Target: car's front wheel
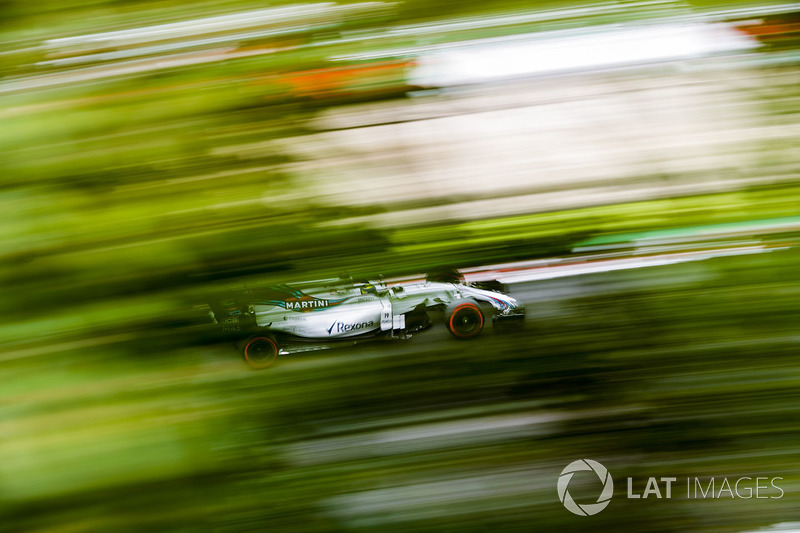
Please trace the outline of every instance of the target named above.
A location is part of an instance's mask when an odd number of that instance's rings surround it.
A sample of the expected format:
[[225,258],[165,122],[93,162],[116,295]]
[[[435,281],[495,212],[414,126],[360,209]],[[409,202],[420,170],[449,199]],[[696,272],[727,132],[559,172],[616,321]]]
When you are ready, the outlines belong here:
[[479,335],[483,328],[485,319],[482,310],[476,301],[472,299],[461,299],[451,303],[446,307],[444,315],[447,327],[451,334],[457,338],[462,339],[468,339],[473,338]]
[[247,338],[243,344],[242,350],[245,361],[253,368],[260,369],[271,366],[277,358],[279,349],[275,339],[272,335],[260,334]]

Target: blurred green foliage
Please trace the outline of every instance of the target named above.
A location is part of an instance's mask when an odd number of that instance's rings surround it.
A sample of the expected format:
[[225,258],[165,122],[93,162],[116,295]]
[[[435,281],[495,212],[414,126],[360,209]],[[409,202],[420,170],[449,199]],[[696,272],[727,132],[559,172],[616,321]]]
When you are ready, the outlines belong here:
[[[798,468],[797,234],[744,235],[788,250],[525,285],[530,315],[526,332],[456,344],[435,330],[406,344],[366,346],[288,358],[269,372],[251,372],[201,324],[207,296],[225,285],[328,277],[346,269],[356,276],[416,274],[441,265],[471,266],[503,261],[568,255],[575,245],[592,237],[796,216],[800,193],[796,179],[695,196],[440,224],[436,220],[387,229],[341,220],[381,212],[384,207],[336,207],[304,188],[285,168],[294,158],[273,141],[312,133],[312,120],[336,101],[291,98],[272,75],[321,67],[331,50],[311,48],[44,89],[4,91],[0,132],[0,279],[4,290],[0,300],[0,531],[373,531],[593,529],[738,531],[794,519],[800,483]],[[787,495],[782,501],[627,501],[620,482],[610,509],[587,522],[566,512],[556,498],[555,481],[563,466],[582,456],[601,460],[616,477],[782,475]],[[262,3],[241,1],[167,2],[0,1],[5,48],[16,51],[48,37],[264,7]],[[562,2],[531,3],[427,2],[401,3],[389,22],[409,22],[506,9],[564,6]],[[45,57],[40,49],[0,57],[6,83],[38,72],[31,65]],[[788,87],[767,102],[786,121],[796,114],[797,88]],[[768,177],[776,167],[797,162],[766,160],[754,173]],[[244,154],[224,150],[233,145],[252,148]],[[357,47],[336,45],[337,54]]]
[[[166,340],[142,351],[143,337],[84,348],[50,346],[46,353],[4,361],[3,424],[13,435],[0,446],[3,459],[3,524],[8,531],[54,529],[135,531],[149,527],[168,530],[410,530],[570,528],[586,524],[563,510],[555,496],[555,480],[562,467],[577,457],[592,457],[605,463],[619,484],[610,508],[591,520],[592,529],[643,528],[664,531],[705,528],[732,531],[793,518],[800,478],[796,461],[797,374],[796,353],[797,295],[796,250],[635,271],[599,274],[579,280],[539,282],[532,289],[540,296],[527,332],[489,335],[470,344],[456,343],[434,330],[406,344],[359,347],[291,358],[267,372],[248,372],[220,346],[176,346]],[[624,476],[783,476],[785,499],[764,501],[671,500],[644,502],[624,499]],[[480,490],[422,499],[429,483],[479,484]],[[390,487],[408,487],[384,502],[378,494]],[[499,421],[517,430],[481,429]],[[546,297],[550,291],[570,296]]]

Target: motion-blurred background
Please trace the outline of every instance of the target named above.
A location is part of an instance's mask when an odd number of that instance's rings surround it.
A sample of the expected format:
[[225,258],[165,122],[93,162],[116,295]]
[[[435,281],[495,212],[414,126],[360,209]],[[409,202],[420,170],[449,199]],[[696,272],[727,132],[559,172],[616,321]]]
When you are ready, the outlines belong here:
[[[800,401],[798,237],[800,233],[800,69],[800,4],[764,1],[539,1],[259,2],[247,0],[3,0],[0,4],[0,277],[0,531],[521,531],[573,529],[675,531],[754,531],[800,520]],[[400,345],[372,345],[287,357],[266,372],[252,372],[202,321],[210,295],[233,286],[333,277],[410,276],[446,266],[499,275],[529,308],[526,331],[460,343],[435,330]],[[627,476],[782,477],[783,499],[628,500],[624,480]],[[575,517],[558,502],[555,482],[563,466],[584,456],[604,463],[618,482],[611,506],[595,517]]]

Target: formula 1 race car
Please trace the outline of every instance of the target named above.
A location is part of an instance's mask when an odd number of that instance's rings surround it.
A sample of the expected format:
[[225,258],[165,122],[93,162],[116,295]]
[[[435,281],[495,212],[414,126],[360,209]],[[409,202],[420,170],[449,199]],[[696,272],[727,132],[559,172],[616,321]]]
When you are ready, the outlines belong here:
[[487,320],[498,321],[524,319],[524,306],[514,298],[497,290],[487,290],[486,286],[496,289],[499,285],[464,284],[463,277],[449,275],[420,281],[387,283],[366,281],[358,283],[342,278],[272,286],[257,290],[246,290],[239,295],[210,304],[213,321],[221,326],[223,333],[235,337],[246,361],[254,368],[263,368],[272,364],[279,355],[329,348],[342,343],[353,344],[364,340],[405,339],[431,325],[429,311],[443,310],[444,324],[456,339],[471,339],[480,334]]

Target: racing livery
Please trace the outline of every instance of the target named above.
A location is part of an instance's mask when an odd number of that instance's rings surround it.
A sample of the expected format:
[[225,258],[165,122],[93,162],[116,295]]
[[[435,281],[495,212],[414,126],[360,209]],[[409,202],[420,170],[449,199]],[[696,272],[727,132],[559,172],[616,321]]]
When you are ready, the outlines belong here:
[[249,291],[239,296],[211,304],[212,317],[224,332],[237,338],[245,360],[255,368],[267,367],[280,355],[326,348],[342,342],[352,343],[369,339],[405,339],[431,325],[429,311],[442,309],[445,326],[455,338],[470,339],[480,334],[488,317],[493,321],[524,318],[524,307],[514,298],[502,292],[463,283],[463,278],[453,277],[443,281],[433,281],[430,276],[426,281],[404,282],[388,284],[382,281],[357,283],[341,278],[275,286]]

